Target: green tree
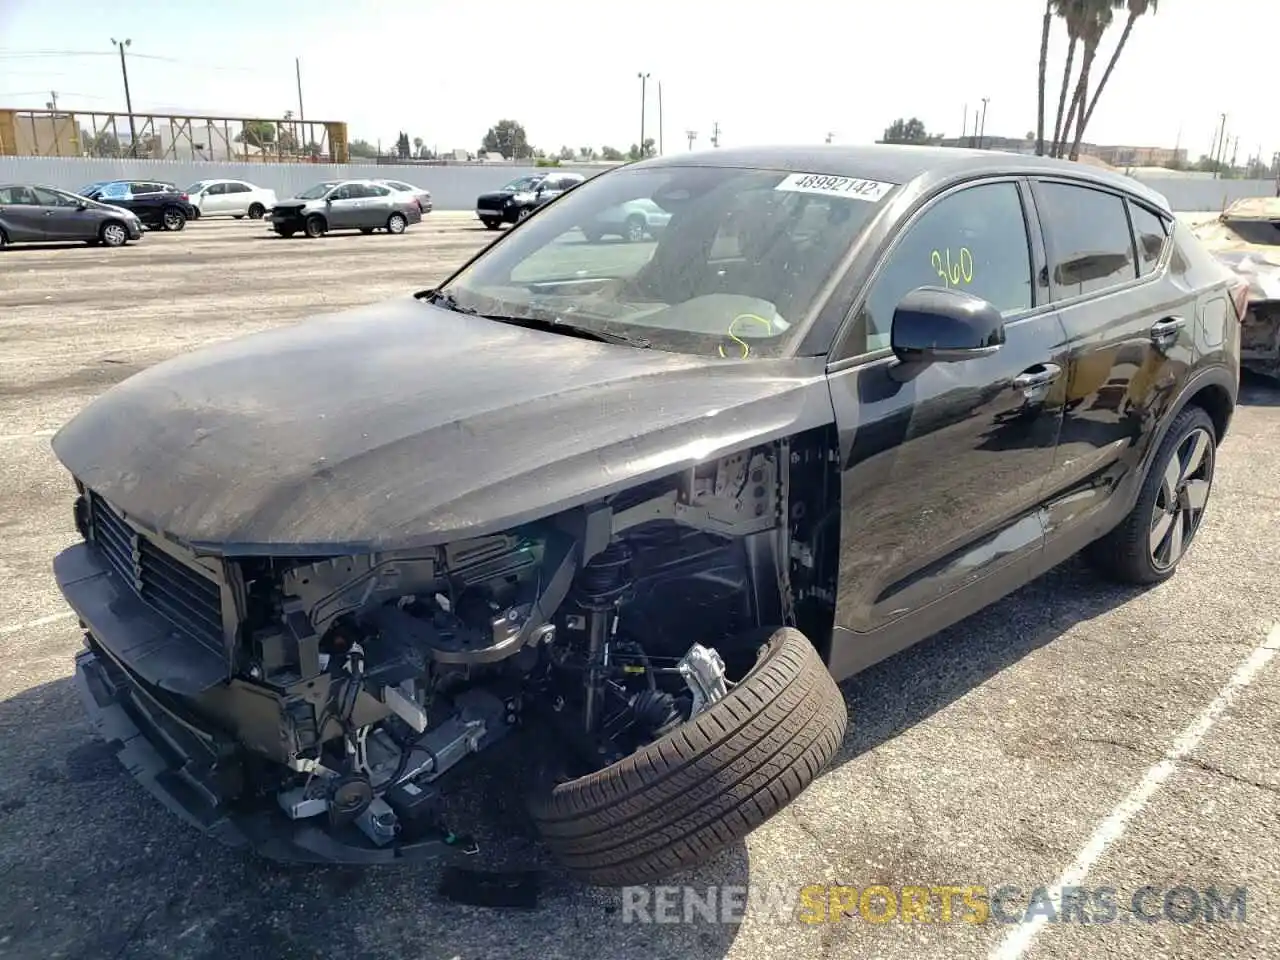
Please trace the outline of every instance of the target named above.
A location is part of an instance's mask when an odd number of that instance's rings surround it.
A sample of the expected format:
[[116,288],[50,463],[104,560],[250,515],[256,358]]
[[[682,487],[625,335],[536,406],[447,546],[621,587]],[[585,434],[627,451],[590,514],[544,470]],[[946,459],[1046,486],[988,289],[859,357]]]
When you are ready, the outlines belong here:
[[1083,31],[1083,23],[1090,0],[1060,0],[1055,5],[1055,12],[1065,23],[1068,39],[1067,53],[1060,90],[1053,137],[1049,152],[1049,156],[1059,156],[1062,142],[1067,134],[1063,125],[1068,93],[1076,49]]
[[922,121],[915,117],[907,119],[901,118],[894,120],[884,132],[883,139],[884,143],[913,143],[920,144],[930,142],[930,137],[925,126]]
[[627,155],[627,159],[634,161],[655,155],[655,140],[652,138],[645,138],[642,147],[632,143]]
[[504,119],[492,126],[484,136],[481,145],[481,152],[497,152],[507,159],[516,159],[529,158],[532,153],[529,146],[525,129],[518,121]]
[[424,142],[421,137],[413,137],[413,155],[417,158],[422,156]]
[[600,154],[601,159],[608,161],[620,161],[625,159],[625,155],[619,150],[611,146],[606,146],[601,147]]
[[377,148],[366,140],[360,139],[350,140],[348,147],[348,153],[351,157],[361,159],[375,159],[377,156]]
[[263,147],[275,143],[276,137],[276,124],[266,120],[259,121],[246,121],[243,125],[241,132],[233,139],[237,142],[258,147]]
[[1038,102],[1037,125],[1035,134],[1037,155],[1044,155],[1045,100],[1047,76],[1047,64],[1049,41],[1053,19],[1056,10],[1060,5],[1060,0],[1046,0],[1043,16],[1038,79]]
[[396,154],[399,159],[408,159],[410,155],[410,140],[406,132],[401,131],[398,136],[396,143]]
[[1137,20],[1149,13],[1156,14],[1159,0],[1119,0],[1112,5],[1117,9],[1127,9],[1127,17],[1122,34],[1078,126],[1076,141],[1077,147],[1092,116],[1098,101],[1125,47]]
[[94,134],[86,128],[81,129],[81,148],[84,154],[94,157],[109,158],[117,158],[121,156],[121,148],[118,138],[111,133],[105,132]]
[[558,158],[562,161],[571,161],[575,159],[577,155],[571,147],[567,146],[562,146],[559,151]]
[[578,147],[579,156],[587,160],[594,160],[597,156],[597,152],[593,147],[587,146]]

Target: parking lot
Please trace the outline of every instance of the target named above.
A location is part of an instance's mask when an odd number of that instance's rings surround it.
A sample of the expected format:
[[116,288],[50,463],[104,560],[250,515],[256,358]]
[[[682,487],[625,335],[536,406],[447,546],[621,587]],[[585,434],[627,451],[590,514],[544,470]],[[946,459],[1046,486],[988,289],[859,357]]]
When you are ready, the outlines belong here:
[[0,834],[0,957],[43,958],[519,958],[947,958],[1274,958],[1280,938],[1280,654],[1280,484],[1280,389],[1249,378],[1221,457],[1208,517],[1187,560],[1172,581],[1145,592],[1106,585],[1074,561],[971,619],[843,685],[852,720],[844,746],[827,773],[783,813],[697,873],[670,881],[702,888],[719,883],[798,891],[812,885],[1018,888],[1024,893],[1056,884],[1115,888],[1124,904],[1138,888],[1155,887],[1154,914],[1170,888],[1248,890],[1245,922],[1117,919],[1109,923],[1049,922],[1032,938],[999,921],[872,922],[862,915],[819,924],[749,912],[744,922],[626,923],[619,893],[581,887],[553,872],[545,877],[539,907],[528,911],[464,908],[439,896],[432,866],[365,870],[285,867],[217,847],[161,809],[94,738],[69,680],[80,637],[54,585],[49,560],[74,539],[70,484],[51,453],[48,437],[82,405],[111,385],[157,361],[211,342],[427,288],[494,236],[469,215],[436,212],[401,236],[332,235],[316,240],[275,238],[260,222],[202,220],[123,248],[14,246],[0,255]]

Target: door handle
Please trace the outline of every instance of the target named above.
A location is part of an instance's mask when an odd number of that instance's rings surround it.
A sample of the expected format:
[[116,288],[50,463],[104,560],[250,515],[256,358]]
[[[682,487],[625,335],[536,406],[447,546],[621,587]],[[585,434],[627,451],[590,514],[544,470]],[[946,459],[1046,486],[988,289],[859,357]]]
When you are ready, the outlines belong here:
[[1162,319],[1153,324],[1150,331],[1151,340],[1161,343],[1174,336],[1185,327],[1186,323],[1184,318],[1176,316],[1171,316]]
[[1015,388],[1029,390],[1046,386],[1057,380],[1062,372],[1061,367],[1054,363],[1037,364],[1020,374],[1013,379],[1012,384]]

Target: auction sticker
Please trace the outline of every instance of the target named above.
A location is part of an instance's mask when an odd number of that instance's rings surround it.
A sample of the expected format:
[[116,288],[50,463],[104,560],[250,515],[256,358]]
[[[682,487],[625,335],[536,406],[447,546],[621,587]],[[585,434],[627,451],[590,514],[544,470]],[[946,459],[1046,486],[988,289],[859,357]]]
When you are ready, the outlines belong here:
[[858,178],[829,175],[804,173],[789,175],[773,188],[778,191],[800,192],[842,197],[870,202],[879,202],[896,184]]

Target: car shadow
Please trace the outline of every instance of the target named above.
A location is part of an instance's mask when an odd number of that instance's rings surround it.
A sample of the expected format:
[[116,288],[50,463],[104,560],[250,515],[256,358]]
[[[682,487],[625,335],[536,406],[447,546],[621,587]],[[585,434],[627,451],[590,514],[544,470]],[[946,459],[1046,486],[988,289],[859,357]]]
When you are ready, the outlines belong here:
[[848,733],[829,770],[855,758],[932,716],[1000,672],[1054,640],[1078,623],[1088,621],[1121,605],[1142,593],[1142,588],[1117,585],[1096,575],[1078,555],[984,610],[843,682],[840,686],[852,715]]
[[[85,240],[79,241],[37,242],[24,241],[11,243],[4,248],[3,255],[7,257],[16,255],[37,253],[57,250],[82,249],[99,246],[105,249],[113,249],[100,244],[92,244]],[[139,242],[129,240],[130,244]]]
[[[661,958],[724,957],[737,934],[739,924],[704,921],[660,924],[625,922],[621,891],[585,886],[553,866],[540,869],[538,905],[531,909],[480,907],[452,901],[440,893],[441,865],[428,863],[365,868],[280,864],[247,851],[225,848],[175,818],[128,775],[112,748],[95,736],[69,678],[27,689],[0,704],[0,887],[7,908],[0,915],[0,954],[90,960],[164,957],[168,960],[222,960],[226,958],[423,958],[488,957]],[[511,785],[523,746],[512,740],[506,756],[497,745],[491,779],[469,794],[477,812],[501,814],[524,804]],[[748,862],[745,845],[739,842],[695,871],[661,881],[705,890],[712,883],[747,884]],[[522,843],[517,822],[515,860],[500,869],[517,869],[537,860]],[[483,846],[477,867],[495,869]]]

